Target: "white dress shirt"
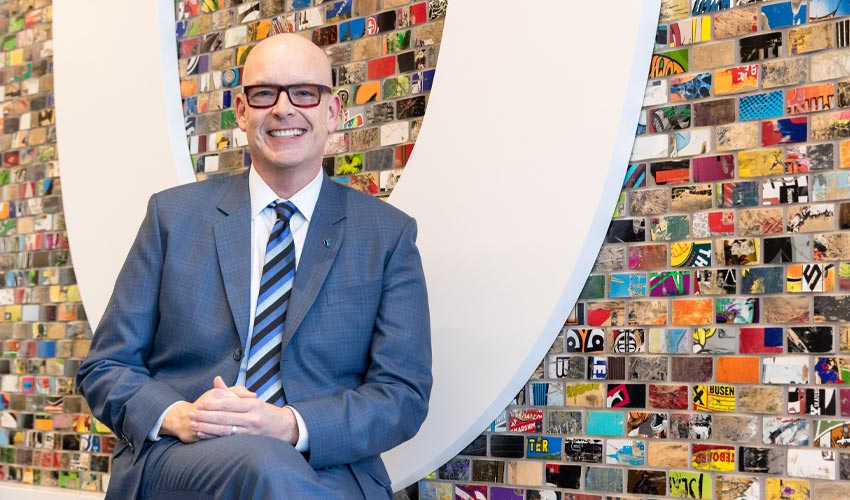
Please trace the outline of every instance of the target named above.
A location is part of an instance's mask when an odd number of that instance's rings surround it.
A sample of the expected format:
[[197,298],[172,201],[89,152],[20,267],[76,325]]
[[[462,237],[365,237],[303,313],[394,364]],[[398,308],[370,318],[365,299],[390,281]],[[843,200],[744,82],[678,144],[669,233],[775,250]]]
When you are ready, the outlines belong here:
[[[294,244],[296,272],[312,216],[317,203],[323,177],[321,170],[311,182],[287,200],[281,200],[252,167],[249,172],[248,180],[251,209],[251,246],[250,315],[246,353],[250,347],[262,271],[268,239],[277,218],[275,210],[267,207],[274,201],[291,201],[298,209],[289,222]],[[301,453],[309,450],[309,438],[308,431],[302,417],[293,407],[289,407],[294,413],[299,431],[299,439],[294,448]],[[236,385],[245,385],[249,356],[245,354],[242,358]],[[172,404],[162,414],[154,427],[148,435],[148,439],[154,441],[159,439],[159,433],[165,414],[172,408]]]

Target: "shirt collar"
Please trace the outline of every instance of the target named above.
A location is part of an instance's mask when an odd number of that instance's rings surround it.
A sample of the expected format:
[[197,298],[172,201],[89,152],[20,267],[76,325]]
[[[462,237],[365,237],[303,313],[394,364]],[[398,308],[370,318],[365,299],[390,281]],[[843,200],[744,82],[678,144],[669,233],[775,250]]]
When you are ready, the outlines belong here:
[[[250,197],[252,218],[260,214],[271,203],[281,199],[265,182],[256,171],[252,167],[249,172],[249,193]],[[316,206],[321,188],[322,171],[321,168],[314,179],[304,187],[287,200],[282,201],[290,201],[298,208],[298,212],[309,222]]]

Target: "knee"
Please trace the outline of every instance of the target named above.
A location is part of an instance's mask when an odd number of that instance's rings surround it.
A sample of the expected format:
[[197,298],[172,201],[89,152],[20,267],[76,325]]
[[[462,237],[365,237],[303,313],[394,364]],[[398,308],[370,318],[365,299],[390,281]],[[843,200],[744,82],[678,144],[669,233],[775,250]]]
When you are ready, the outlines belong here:
[[234,466],[239,469],[242,473],[252,477],[259,481],[272,475],[278,477],[283,470],[311,475],[315,475],[314,471],[307,463],[303,456],[287,443],[273,438],[245,435],[224,438],[232,441],[233,457]]

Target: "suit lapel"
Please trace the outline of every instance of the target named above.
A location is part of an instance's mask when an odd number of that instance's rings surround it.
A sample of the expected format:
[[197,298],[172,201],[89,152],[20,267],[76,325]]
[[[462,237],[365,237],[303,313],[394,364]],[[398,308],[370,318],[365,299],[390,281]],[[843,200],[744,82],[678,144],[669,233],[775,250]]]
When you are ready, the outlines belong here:
[[303,249],[299,260],[283,333],[282,348],[286,347],[309,310],[315,301],[341,245],[344,234],[340,223],[345,217],[345,208],[346,188],[338,185],[324,175],[321,190],[311,221]]
[[251,230],[250,196],[248,186],[248,172],[236,178],[232,188],[226,191],[217,208],[227,217],[214,225],[214,234],[219,264],[223,279],[226,294],[241,343],[246,346],[250,307],[250,286],[251,264],[250,254]]

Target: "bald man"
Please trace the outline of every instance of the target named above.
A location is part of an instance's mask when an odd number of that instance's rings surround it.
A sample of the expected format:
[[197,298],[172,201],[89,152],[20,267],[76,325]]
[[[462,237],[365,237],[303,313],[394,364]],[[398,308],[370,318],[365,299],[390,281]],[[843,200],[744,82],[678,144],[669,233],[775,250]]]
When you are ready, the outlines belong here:
[[330,63],[321,49],[297,35],[277,35],[256,45],[245,64],[242,91],[235,100],[238,125],[246,134],[253,165],[248,172],[178,187],[152,195],[139,233],[116,283],[109,306],[95,334],[89,356],[81,366],[76,383],[93,411],[121,439],[115,450],[107,499],[387,499],[393,494],[380,454],[415,435],[426,414],[431,385],[429,317],[423,271],[415,244],[416,222],[392,206],[328,180],[321,167],[326,138],[336,127],[341,102],[333,92]]

